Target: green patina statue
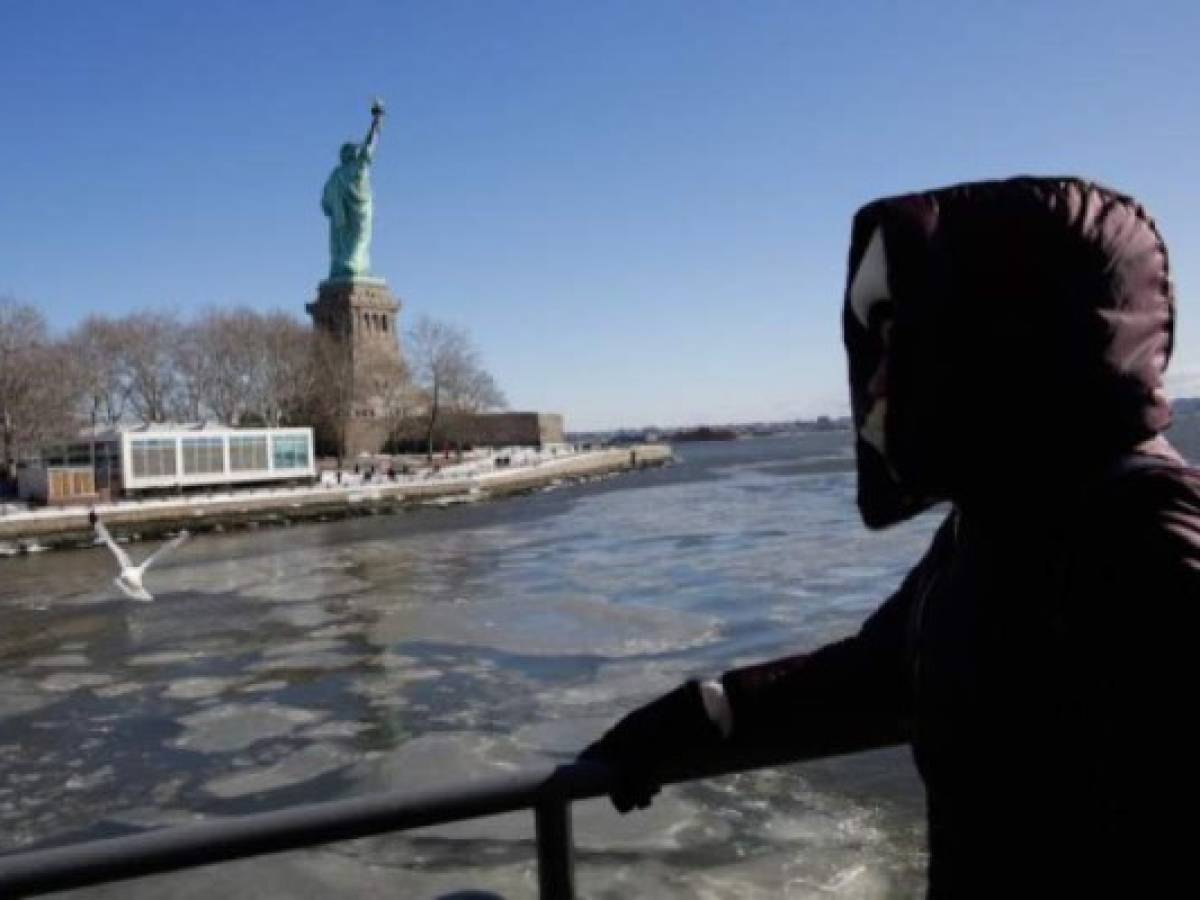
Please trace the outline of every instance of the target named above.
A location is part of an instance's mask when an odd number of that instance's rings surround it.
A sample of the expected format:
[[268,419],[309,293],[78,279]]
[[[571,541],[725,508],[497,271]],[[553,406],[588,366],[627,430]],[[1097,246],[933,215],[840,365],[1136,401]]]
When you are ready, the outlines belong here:
[[374,156],[384,110],[382,103],[377,98],[371,109],[372,121],[363,144],[345,143],[340,150],[341,163],[330,175],[325,184],[322,195],[322,210],[330,221],[330,280],[347,280],[369,276],[373,215],[373,200],[370,179],[370,167]]

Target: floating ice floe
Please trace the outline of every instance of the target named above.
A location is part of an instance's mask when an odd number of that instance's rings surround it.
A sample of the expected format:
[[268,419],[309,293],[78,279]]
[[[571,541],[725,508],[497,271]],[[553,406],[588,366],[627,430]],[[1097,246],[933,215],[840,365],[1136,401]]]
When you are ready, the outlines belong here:
[[267,693],[279,691],[288,687],[288,682],[281,680],[269,680],[252,683],[238,688],[238,693]]
[[336,572],[321,572],[276,581],[256,584],[249,592],[254,598],[273,601],[305,601],[322,600],[332,597],[356,594],[370,589],[370,583],[354,576]]
[[621,605],[562,597],[546,597],[534,606],[523,599],[511,598],[477,604],[474,614],[466,616],[458,605],[443,603],[381,608],[381,618],[367,631],[367,640],[385,647],[419,634],[428,642],[485,647],[506,652],[537,656],[576,655],[619,657],[675,651],[701,646],[716,638],[716,620],[712,617],[641,606]]
[[69,791],[83,791],[95,789],[113,781],[116,773],[112,765],[106,765],[94,771],[86,774],[75,774],[69,777],[64,784],[64,788]]
[[265,649],[263,655],[267,657],[275,657],[300,654],[316,653],[341,650],[346,646],[344,641],[333,639],[308,639],[280,643]]
[[193,650],[191,651],[167,651],[137,655],[127,660],[127,664],[133,666],[164,666],[190,662],[208,657],[207,653],[200,651]]
[[598,669],[593,680],[580,684],[560,685],[539,693],[535,700],[550,716],[567,715],[578,718],[582,707],[588,709],[587,715],[608,715],[665,693],[677,686],[693,673],[694,664],[680,660],[656,661],[620,661],[604,665]]
[[238,683],[238,679],[232,678],[202,677],[195,677],[176,680],[169,683],[163,695],[172,699],[192,700],[209,698],[219,696]]
[[111,684],[114,680],[111,676],[95,672],[59,672],[51,675],[40,682],[39,686],[45,690],[59,692],[68,692],[89,687],[100,687]]
[[326,740],[344,738],[353,738],[362,733],[376,728],[376,724],[343,720],[326,722],[315,727],[306,729],[301,732],[301,737],[311,740]]
[[313,744],[290,754],[272,765],[243,770],[208,781],[204,786],[205,792],[222,799],[229,799],[276,790],[298,784],[345,767],[355,759],[355,755],[335,745],[327,744]]
[[59,701],[61,697],[48,692],[42,687],[29,681],[0,674],[0,721],[12,716],[22,715],[36,711]]
[[182,717],[178,721],[185,727],[186,731],[171,743],[176,748],[204,752],[227,752],[246,748],[261,740],[285,736],[325,718],[327,713],[284,706],[270,702],[248,704],[231,703]]
[[111,685],[95,688],[93,693],[100,697],[107,699],[126,695],[138,692],[145,689],[147,685],[137,682],[120,682]]
[[356,635],[361,632],[362,628],[361,624],[354,622],[353,623],[337,624],[327,626],[311,631],[311,636],[316,639],[337,638],[343,637],[349,635]]
[[[202,820],[206,817],[201,813],[176,809],[169,809],[156,806],[141,806],[112,812],[105,816],[105,821],[140,828],[155,828],[191,824]],[[130,884],[123,884],[126,890],[130,890]],[[150,894],[142,894],[138,896],[150,897]]]
[[86,667],[91,664],[90,660],[84,655],[76,653],[74,654],[64,654],[34,658],[28,661],[27,665],[32,668],[71,668]]
[[329,611],[326,604],[315,602],[304,602],[300,603],[281,603],[276,605],[271,609],[270,618],[275,621],[299,630],[310,631],[332,621],[338,621],[339,617]]
[[339,652],[322,651],[270,656],[250,666],[249,670],[256,673],[290,671],[317,670],[329,670],[349,668],[363,661],[364,656]]

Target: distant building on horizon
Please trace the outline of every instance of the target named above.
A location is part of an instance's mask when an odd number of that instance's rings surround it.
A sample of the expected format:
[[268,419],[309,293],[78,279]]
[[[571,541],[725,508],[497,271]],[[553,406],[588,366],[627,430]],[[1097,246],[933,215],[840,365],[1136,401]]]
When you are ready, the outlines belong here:
[[[434,452],[482,447],[508,447],[523,446],[545,448],[565,443],[564,420],[562,414],[527,411],[507,411],[490,413],[454,413],[446,415],[434,430]],[[423,422],[417,417],[403,422],[388,448],[399,452],[425,452],[428,445]]]

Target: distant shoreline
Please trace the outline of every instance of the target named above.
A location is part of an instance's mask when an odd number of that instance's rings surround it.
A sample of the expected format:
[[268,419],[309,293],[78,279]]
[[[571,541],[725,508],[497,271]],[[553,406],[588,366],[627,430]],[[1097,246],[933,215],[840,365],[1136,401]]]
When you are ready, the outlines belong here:
[[740,436],[736,431],[726,428],[714,428],[705,426],[676,432],[670,437],[673,442],[697,442],[738,440]]
[[[97,504],[96,510],[115,533],[136,540],[152,540],[184,529],[198,533],[388,514],[425,506],[445,506],[517,495],[555,484],[667,464],[674,458],[670,445],[646,444],[593,451],[524,467],[494,471],[474,476],[417,482],[409,481],[347,486],[319,486],[286,490],[251,490],[209,498],[200,495],[111,505]],[[88,548],[94,546],[94,535],[88,520],[88,507],[69,507],[0,516],[0,557],[53,549]]]

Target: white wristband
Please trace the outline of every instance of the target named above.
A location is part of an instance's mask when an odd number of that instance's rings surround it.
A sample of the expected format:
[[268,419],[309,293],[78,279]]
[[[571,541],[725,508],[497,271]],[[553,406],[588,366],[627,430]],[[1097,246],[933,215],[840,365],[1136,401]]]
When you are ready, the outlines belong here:
[[701,697],[706,712],[710,719],[718,728],[724,738],[729,738],[733,728],[733,719],[732,710],[722,684],[719,680],[712,679],[699,682]]

